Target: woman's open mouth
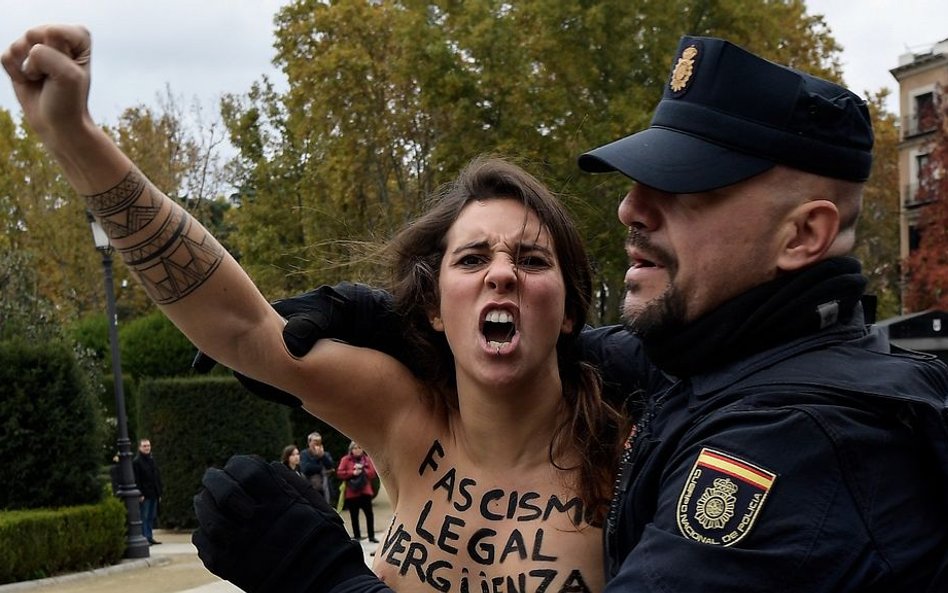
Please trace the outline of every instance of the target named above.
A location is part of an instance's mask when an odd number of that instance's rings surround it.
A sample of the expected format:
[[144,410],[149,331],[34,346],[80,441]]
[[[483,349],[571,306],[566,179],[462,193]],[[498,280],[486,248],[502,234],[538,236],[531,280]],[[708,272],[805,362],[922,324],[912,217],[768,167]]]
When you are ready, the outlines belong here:
[[501,309],[494,309],[487,312],[482,323],[481,331],[489,348],[498,352],[511,344],[517,332],[517,328],[514,316],[511,312]]

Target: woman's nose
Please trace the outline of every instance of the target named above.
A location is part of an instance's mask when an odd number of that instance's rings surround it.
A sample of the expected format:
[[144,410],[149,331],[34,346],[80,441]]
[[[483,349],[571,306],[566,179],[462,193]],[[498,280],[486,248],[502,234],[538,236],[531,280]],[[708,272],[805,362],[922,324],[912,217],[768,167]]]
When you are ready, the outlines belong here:
[[514,263],[505,257],[498,257],[493,260],[488,269],[485,277],[485,281],[490,289],[505,292],[513,290],[517,282],[517,275]]

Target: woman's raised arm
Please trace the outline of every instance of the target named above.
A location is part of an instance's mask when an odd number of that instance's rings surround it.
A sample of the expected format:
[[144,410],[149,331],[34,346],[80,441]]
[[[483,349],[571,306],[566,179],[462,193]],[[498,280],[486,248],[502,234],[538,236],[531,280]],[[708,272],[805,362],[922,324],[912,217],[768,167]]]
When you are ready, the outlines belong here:
[[[73,188],[84,197],[88,208],[106,230],[111,242],[151,297],[197,346],[225,364],[265,381],[268,369],[281,358],[289,358],[280,344],[281,319],[269,306],[237,263],[206,230],[180,206],[154,187],[93,121],[87,109],[92,38],[83,27],[50,25],[30,29],[4,52],[2,59],[27,121],[56,160]],[[206,323],[212,311],[219,321],[213,324]]]
[[389,374],[407,372],[392,360],[373,352],[360,357],[341,356],[334,350],[347,348],[339,344],[318,348],[301,360],[289,355],[282,341],[283,319],[272,309],[243,270],[201,224],[149,182],[90,117],[87,104],[90,85],[91,35],[79,26],[48,25],[30,29],[2,54],[2,63],[11,80],[26,120],[55,158],[74,189],[86,198],[87,206],[108,233],[110,241],[155,302],[195,345],[222,363],[250,377],[277,386],[299,396],[309,409],[342,428],[371,420],[383,425],[397,407],[395,401],[371,402],[379,392],[392,397]]

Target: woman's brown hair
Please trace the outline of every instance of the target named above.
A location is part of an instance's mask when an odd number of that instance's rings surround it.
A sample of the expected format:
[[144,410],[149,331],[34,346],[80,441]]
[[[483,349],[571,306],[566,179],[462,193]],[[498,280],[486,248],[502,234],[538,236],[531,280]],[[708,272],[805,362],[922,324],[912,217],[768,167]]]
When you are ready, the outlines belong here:
[[294,450],[298,450],[298,447],[294,445],[286,445],[282,451],[281,456],[281,462],[289,468],[289,459],[292,454]]
[[[499,158],[479,157],[467,165],[453,182],[442,188],[434,197],[428,210],[397,234],[389,246],[394,263],[391,289],[394,296],[396,312],[406,321],[406,337],[414,351],[413,369],[431,386],[434,403],[456,410],[458,406],[454,359],[444,334],[432,329],[428,314],[439,309],[439,271],[446,246],[445,236],[468,202],[496,199],[518,199],[534,213],[552,237],[565,287],[566,314],[573,323],[572,333],[560,335],[557,345],[558,364],[563,390],[563,402],[569,412],[551,440],[549,451],[551,463],[560,470],[578,472],[574,485],[583,501],[587,522],[600,525],[608,508],[617,461],[622,418],[602,397],[601,379],[593,366],[580,362],[575,350],[577,338],[585,324],[592,297],[592,273],[590,263],[576,225],[560,201],[537,179],[517,166]],[[567,452],[574,452],[581,463],[574,467],[561,467],[555,462]]]

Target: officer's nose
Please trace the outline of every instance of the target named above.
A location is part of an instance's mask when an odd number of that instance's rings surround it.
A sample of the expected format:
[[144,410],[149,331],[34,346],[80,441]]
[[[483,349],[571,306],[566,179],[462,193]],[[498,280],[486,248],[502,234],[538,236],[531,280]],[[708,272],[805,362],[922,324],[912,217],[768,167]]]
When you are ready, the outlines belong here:
[[660,214],[656,201],[661,199],[664,192],[636,183],[621,201],[618,208],[618,218],[625,227],[651,231],[656,229],[660,221]]

